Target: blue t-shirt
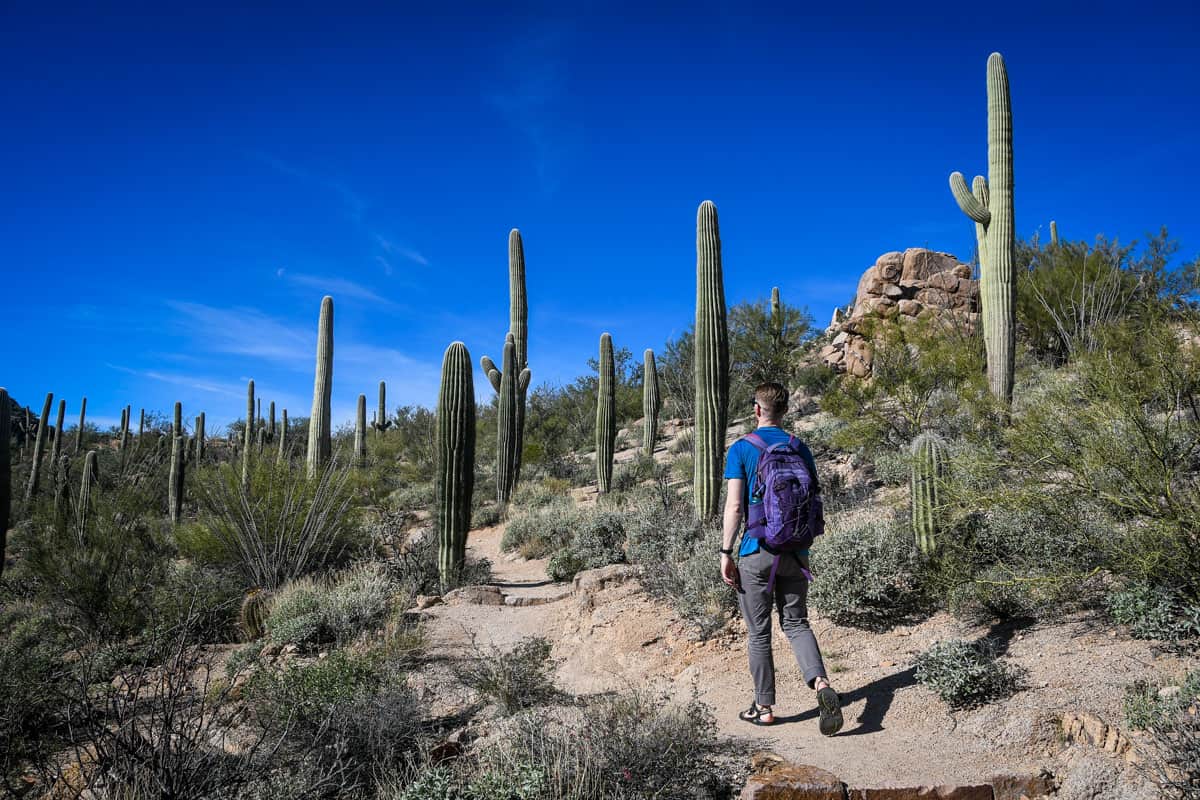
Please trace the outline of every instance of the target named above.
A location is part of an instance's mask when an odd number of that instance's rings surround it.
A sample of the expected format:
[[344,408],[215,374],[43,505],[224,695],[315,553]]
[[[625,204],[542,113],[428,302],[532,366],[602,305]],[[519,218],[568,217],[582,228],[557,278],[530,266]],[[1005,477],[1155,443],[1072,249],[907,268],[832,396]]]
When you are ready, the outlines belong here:
[[[744,479],[743,508],[748,509],[749,504],[762,501],[752,499],[756,481],[756,474],[760,451],[744,439],[739,439],[728,449],[724,479]],[[759,427],[754,432],[769,446],[789,441],[790,434],[776,426]],[[760,539],[745,536],[743,532],[739,556],[743,557],[757,552],[760,547]],[[801,442],[799,450],[813,475],[817,475],[815,461],[808,447]],[[808,551],[800,551],[800,555],[806,555]]]

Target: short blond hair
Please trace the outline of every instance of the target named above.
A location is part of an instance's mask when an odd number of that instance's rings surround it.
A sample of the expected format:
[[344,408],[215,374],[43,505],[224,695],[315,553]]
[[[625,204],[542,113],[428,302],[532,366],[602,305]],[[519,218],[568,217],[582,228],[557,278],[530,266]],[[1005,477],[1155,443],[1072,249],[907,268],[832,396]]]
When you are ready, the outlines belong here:
[[755,390],[754,397],[755,402],[766,412],[771,419],[780,419],[787,411],[789,398],[786,388],[781,384],[773,382],[767,382],[758,385]]

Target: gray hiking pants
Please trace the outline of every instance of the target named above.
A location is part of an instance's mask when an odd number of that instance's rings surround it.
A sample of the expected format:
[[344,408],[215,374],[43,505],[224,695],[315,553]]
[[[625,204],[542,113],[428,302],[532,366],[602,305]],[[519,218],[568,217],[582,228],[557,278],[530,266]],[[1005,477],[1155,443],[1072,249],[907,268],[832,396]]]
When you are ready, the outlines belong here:
[[775,556],[761,549],[755,553],[741,559],[738,568],[742,591],[738,594],[740,607],[748,632],[749,667],[755,686],[755,703],[769,706],[775,704],[775,669],[772,650],[772,606],[778,609],[781,627],[789,642],[807,685],[811,687],[817,677],[827,676],[816,639],[809,625],[806,606],[808,582],[795,555],[786,553],[780,557],[773,590],[769,592],[767,586]]

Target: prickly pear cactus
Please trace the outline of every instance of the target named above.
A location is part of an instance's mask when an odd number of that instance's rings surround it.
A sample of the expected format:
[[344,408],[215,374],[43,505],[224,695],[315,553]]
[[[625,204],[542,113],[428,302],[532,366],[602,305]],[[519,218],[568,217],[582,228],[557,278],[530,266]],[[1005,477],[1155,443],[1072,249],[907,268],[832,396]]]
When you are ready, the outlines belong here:
[[611,336],[606,332],[600,337],[599,371],[596,424],[596,456],[598,485],[600,493],[608,493],[611,489],[616,432],[615,371],[615,363]]
[[313,405],[309,423],[309,434],[307,456],[307,469],[309,477],[315,477],[324,467],[331,457],[331,401],[333,366],[333,299],[327,296],[322,299],[319,319]]
[[704,201],[699,207],[697,217],[697,298],[694,342],[695,404],[694,501],[697,518],[704,520],[718,514],[719,495],[723,472],[728,405],[729,375],[728,337],[722,268],[720,235],[716,208],[712,202]]
[[643,416],[643,452],[648,457],[652,457],[658,433],[658,416],[661,409],[661,401],[654,353],[652,349],[646,349],[644,353]]
[[980,257],[980,293],[989,386],[994,396],[1005,404],[1011,404],[1015,361],[1015,232],[1013,187],[1012,113],[1008,79],[1003,57],[998,53],[992,53],[987,62],[988,136],[988,177],[977,176],[969,190],[962,174],[956,171],[950,175],[950,188],[961,210],[976,223]]
[[453,342],[445,352],[437,409],[436,449],[437,453],[436,484],[436,510],[439,552],[439,577],[444,588],[454,582],[464,563],[466,540],[470,526],[471,504],[474,484],[475,436],[476,417],[472,369],[469,352],[462,342]]
[[926,556],[933,556],[938,548],[939,486],[944,467],[944,457],[943,444],[937,436],[927,433],[919,436],[912,442],[911,449],[912,464],[910,485],[912,526],[918,550]]

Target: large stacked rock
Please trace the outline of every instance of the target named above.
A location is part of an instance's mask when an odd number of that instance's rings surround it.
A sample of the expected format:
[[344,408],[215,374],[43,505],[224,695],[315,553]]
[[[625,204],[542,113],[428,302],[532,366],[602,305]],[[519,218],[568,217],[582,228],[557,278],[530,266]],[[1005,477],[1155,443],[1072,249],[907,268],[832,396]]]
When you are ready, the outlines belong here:
[[971,267],[959,262],[953,255],[920,248],[911,248],[902,252],[886,252],[865,272],[860,280],[854,304],[847,313],[836,311],[829,332],[834,334],[832,342],[820,351],[821,361],[839,371],[865,378],[870,375],[874,346],[868,337],[867,319],[892,319],[901,324],[917,318],[931,318],[972,331],[979,325],[979,285],[971,276]]

